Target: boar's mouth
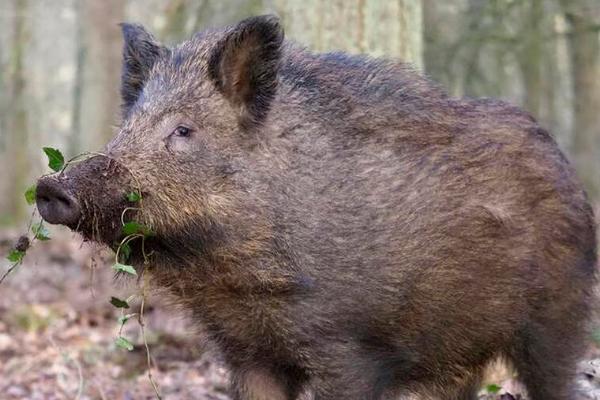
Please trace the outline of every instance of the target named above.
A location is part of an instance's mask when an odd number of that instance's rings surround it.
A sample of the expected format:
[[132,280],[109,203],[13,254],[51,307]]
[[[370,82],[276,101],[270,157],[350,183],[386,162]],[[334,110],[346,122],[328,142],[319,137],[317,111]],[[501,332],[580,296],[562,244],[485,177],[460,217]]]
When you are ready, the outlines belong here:
[[65,225],[74,231],[81,233],[86,240],[102,243],[111,247],[123,237],[122,226],[122,220],[134,218],[136,205],[131,203],[125,195],[132,190],[131,175],[127,169],[114,159],[104,156],[94,156],[74,166],[69,171],[43,177],[37,182],[36,199],[37,207],[43,219],[49,223]]

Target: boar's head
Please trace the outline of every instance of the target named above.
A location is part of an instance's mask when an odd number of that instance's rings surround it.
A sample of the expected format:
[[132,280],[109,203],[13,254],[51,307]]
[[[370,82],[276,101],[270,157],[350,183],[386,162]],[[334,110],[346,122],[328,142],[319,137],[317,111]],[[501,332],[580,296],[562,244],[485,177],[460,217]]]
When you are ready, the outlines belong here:
[[[241,246],[252,247],[250,241],[256,239],[266,218],[256,197],[256,181],[253,177],[253,155],[261,152],[257,132],[261,131],[277,89],[278,68],[284,35],[276,17],[268,16],[249,18],[227,29],[202,33],[172,49],[159,44],[141,25],[122,24],[124,40],[122,79],[122,122],[119,132],[110,142],[103,153],[73,165],[65,172],[41,178],[38,183],[37,206],[43,218],[49,223],[62,224],[80,232],[88,239],[104,243],[114,248],[123,237],[122,222],[134,219],[149,227],[154,233],[145,243],[148,252],[155,250],[159,254],[212,251],[213,256],[226,257],[218,252],[231,240],[238,240]],[[142,196],[142,202],[132,204],[125,195],[138,189]]]

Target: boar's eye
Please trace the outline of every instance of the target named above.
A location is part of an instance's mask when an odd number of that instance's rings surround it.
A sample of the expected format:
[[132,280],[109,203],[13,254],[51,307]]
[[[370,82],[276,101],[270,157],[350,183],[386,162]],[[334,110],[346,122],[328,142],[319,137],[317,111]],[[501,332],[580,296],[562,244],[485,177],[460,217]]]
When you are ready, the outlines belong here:
[[175,136],[184,137],[189,137],[191,133],[191,129],[187,127],[183,126],[178,126],[173,132],[173,133]]

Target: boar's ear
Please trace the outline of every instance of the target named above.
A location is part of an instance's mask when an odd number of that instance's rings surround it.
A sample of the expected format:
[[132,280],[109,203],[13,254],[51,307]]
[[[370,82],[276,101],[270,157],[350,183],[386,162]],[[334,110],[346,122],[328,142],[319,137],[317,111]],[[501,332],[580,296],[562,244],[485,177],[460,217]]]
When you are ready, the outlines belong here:
[[244,129],[251,128],[261,123],[266,116],[277,89],[277,76],[283,40],[283,30],[277,17],[268,15],[249,18],[242,21],[226,33],[225,37],[217,44],[209,60],[209,74],[218,89],[238,111],[240,126]]
[[127,116],[131,108],[138,98],[145,84],[151,69],[155,63],[160,57],[169,53],[169,50],[164,46],[158,43],[152,35],[146,31],[144,27],[136,24],[122,23],[121,26],[124,40],[123,53],[123,61],[121,82],[122,110],[123,119]]

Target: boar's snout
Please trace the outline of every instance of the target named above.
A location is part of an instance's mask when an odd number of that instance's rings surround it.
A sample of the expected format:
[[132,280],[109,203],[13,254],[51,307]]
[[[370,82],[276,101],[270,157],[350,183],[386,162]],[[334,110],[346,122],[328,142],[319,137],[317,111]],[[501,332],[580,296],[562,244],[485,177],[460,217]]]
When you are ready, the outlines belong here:
[[36,195],[36,204],[42,218],[49,223],[54,224],[60,224],[68,226],[72,226],[77,224],[81,216],[81,208],[77,200],[61,182],[53,177],[48,176],[40,179],[37,184]]

